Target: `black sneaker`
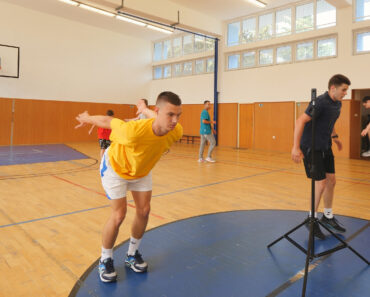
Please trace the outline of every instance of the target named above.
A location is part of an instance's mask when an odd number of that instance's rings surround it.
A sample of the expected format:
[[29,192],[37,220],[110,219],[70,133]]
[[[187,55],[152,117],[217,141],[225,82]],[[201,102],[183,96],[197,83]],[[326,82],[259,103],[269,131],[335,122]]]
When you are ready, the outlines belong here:
[[321,219],[320,218],[320,222],[324,225],[329,229],[342,233],[343,233],[347,230],[341,226],[338,222],[335,217],[334,217],[330,219],[323,215]]
[[135,272],[146,272],[148,267],[147,263],[143,260],[142,256],[137,250],[135,253],[135,255],[128,255],[127,253],[125,260],[125,265],[130,268]]
[[[313,227],[313,232],[315,237],[320,239],[323,240],[325,239],[325,235],[322,232],[320,228],[319,223],[315,221]],[[306,227],[309,231],[309,222],[308,220],[305,224]]]
[[99,261],[99,275],[102,282],[113,282],[117,280],[117,274],[114,268],[113,261],[113,259],[112,258],[108,258],[103,261]]

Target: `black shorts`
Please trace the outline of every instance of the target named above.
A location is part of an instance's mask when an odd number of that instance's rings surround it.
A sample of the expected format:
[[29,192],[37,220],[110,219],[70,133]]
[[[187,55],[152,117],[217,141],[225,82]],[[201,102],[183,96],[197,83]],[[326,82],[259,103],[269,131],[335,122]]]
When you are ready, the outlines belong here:
[[[335,174],[334,156],[331,148],[326,151],[315,151],[315,160],[316,166],[314,174],[314,180],[322,180],[326,178],[326,173],[330,173]],[[308,178],[312,178],[311,170],[312,166],[312,158],[311,149],[301,148],[304,156],[304,163],[306,174]]]
[[99,144],[101,149],[106,149],[110,146],[111,142],[110,140],[103,139],[99,139]]

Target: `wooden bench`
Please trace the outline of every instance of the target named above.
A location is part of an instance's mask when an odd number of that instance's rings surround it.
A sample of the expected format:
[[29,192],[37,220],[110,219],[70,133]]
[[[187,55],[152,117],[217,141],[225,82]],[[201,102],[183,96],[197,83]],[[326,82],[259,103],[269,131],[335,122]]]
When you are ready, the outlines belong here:
[[183,135],[179,142],[180,142],[181,144],[182,140],[186,140],[186,143],[190,143],[194,144],[196,139],[197,140],[199,139],[198,143],[199,141],[200,143],[200,136],[198,135]]

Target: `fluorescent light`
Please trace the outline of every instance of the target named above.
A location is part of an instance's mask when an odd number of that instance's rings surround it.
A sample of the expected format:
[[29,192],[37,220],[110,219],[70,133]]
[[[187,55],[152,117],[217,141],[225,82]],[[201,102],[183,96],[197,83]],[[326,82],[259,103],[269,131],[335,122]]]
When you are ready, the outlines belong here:
[[84,9],[98,13],[104,15],[108,16],[113,17],[116,15],[114,14],[109,12],[93,7],[83,4],[81,4],[78,6]]
[[259,7],[263,8],[266,7],[267,4],[259,0],[247,0],[250,2],[254,4]]
[[115,17],[120,20],[135,24],[141,26],[145,26],[146,24],[142,22],[134,20],[130,18],[118,15]]
[[172,30],[158,27],[157,26],[147,25],[147,28],[158,31],[164,33],[168,34],[172,34],[173,32]]
[[61,2],[74,6],[78,6],[79,4],[79,3],[72,0],[58,0]]

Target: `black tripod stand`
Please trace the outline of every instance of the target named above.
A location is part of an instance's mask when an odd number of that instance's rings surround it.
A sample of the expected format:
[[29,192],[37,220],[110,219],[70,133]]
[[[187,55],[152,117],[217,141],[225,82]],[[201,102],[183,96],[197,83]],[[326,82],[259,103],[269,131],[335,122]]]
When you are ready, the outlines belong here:
[[[308,273],[309,262],[316,258],[326,255],[345,248],[349,249],[366,263],[369,265],[369,261],[361,255],[344,241],[329,229],[316,218],[314,217],[315,209],[315,164],[315,156],[314,152],[315,144],[315,127],[316,121],[315,117],[316,93],[316,89],[311,89],[312,115],[312,146],[311,148],[312,158],[311,177],[312,175],[311,192],[311,213],[307,219],[300,224],[289,231],[271,243],[267,247],[269,248],[279,241],[284,238],[286,239],[304,253],[306,254],[305,270],[304,275],[304,281],[302,291],[302,297],[305,297]],[[323,252],[315,254],[314,243],[314,231],[313,233],[314,224],[319,224],[338,240],[343,243],[333,248]],[[307,223],[309,224],[309,237],[307,250],[291,238],[289,235]]]

